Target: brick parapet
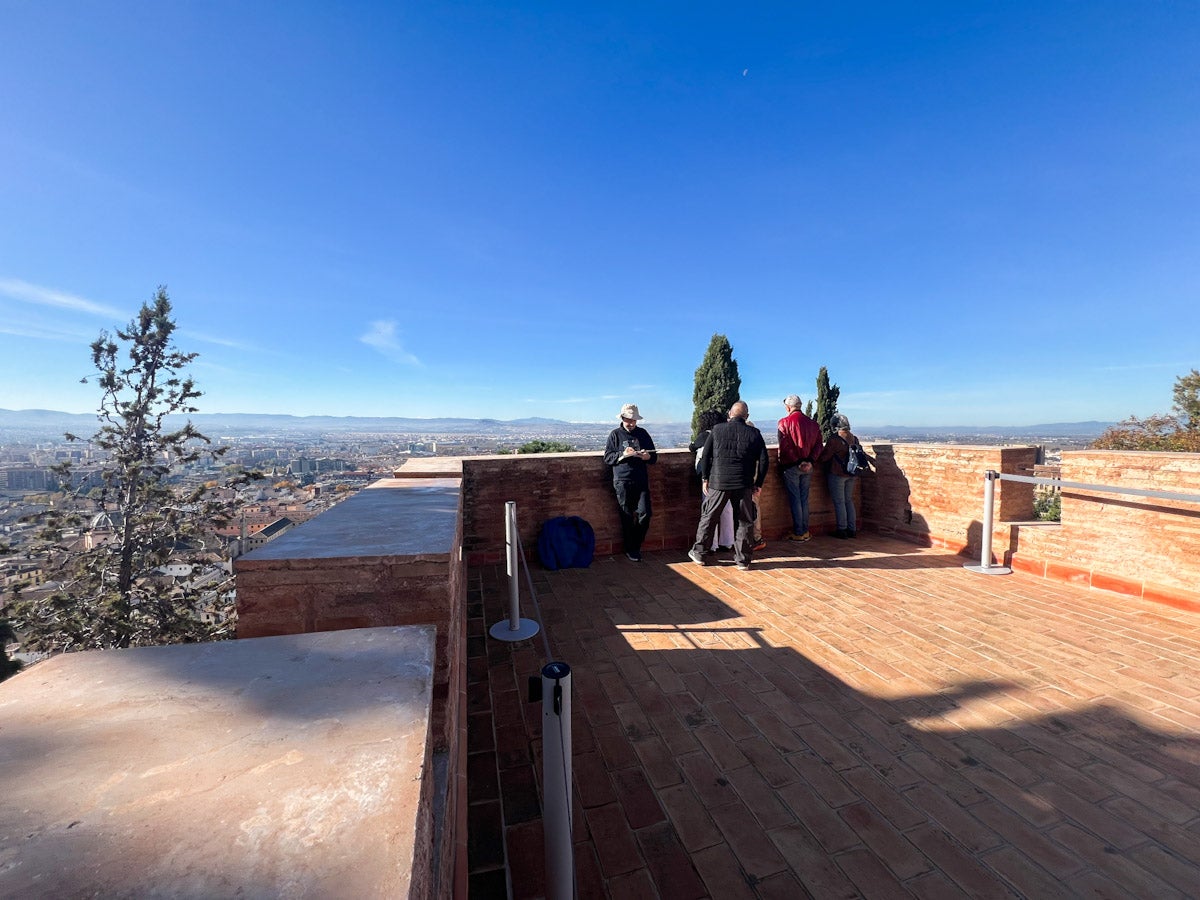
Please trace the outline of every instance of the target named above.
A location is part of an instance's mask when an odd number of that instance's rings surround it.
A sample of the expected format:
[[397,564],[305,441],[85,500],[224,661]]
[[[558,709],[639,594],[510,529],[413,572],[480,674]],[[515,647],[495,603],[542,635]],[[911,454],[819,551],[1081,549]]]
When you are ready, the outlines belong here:
[[[597,555],[610,555],[623,551],[610,470],[599,453],[528,454],[462,458],[464,506],[464,551],[470,565],[498,562],[504,555],[504,505],[515,500],[521,539],[529,559],[536,559],[536,542],[542,523],[553,517],[578,515],[594,527]],[[644,547],[648,550],[685,549],[694,541],[701,499],[701,482],[694,470],[694,454],[682,449],[659,450],[657,463],[649,470],[653,517]],[[775,464],[777,449],[769,448],[771,467],[759,499],[762,530],[767,539],[779,539],[791,531],[790,506]],[[810,498],[810,524],[813,532],[831,531],[835,525],[832,505],[823,475],[813,476]]]
[[[1071,488],[1062,489],[1061,526],[1015,525],[1008,560],[1015,568],[1044,577],[1163,602],[1181,608],[1200,611],[1200,570],[1200,502],[1188,502]],[[1061,468],[1062,481],[1189,494],[1200,498],[1200,454],[1085,450],[1063,452]]]
[[[862,490],[860,516],[869,528],[928,546],[946,547],[956,552],[979,552],[981,545],[985,475],[988,470],[1009,474],[1030,475],[1037,458],[1037,447],[992,447],[872,443],[866,449],[876,459],[875,472],[860,479]],[[1033,486],[1003,481],[996,483],[994,517],[996,522],[1033,519]],[[996,534],[1004,538],[1004,529],[997,529]]]

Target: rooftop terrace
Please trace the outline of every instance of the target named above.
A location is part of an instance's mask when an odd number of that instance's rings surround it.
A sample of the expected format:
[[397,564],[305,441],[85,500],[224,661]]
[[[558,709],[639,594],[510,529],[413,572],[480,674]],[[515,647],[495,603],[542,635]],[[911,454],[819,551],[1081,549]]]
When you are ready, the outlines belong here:
[[[353,896],[536,898],[543,895],[540,707],[526,702],[526,683],[544,664],[540,640],[507,645],[485,636],[504,616],[504,505],[515,499],[522,542],[532,552],[541,523],[554,515],[582,515],[595,526],[598,556],[589,569],[532,572],[555,655],[574,668],[573,748],[577,877],[580,897],[1103,896],[1200,896],[1200,674],[1196,670],[1200,593],[1199,454],[1072,452],[1063,455],[1062,523],[1032,523],[1033,486],[1008,480],[997,485],[992,549],[1015,575],[976,575],[962,565],[980,558],[984,472],[1030,473],[1038,448],[874,445],[878,473],[859,480],[860,537],[835,541],[830,497],[814,478],[811,543],[782,542],[791,524],[780,479],[769,477],[761,498],[761,526],[770,543],[750,572],[687,562],[700,496],[689,453],[662,451],[650,481],[655,513],[641,565],[623,558],[609,474],[597,453],[469,458],[405,468],[236,562],[240,639],[233,645],[74,655],[34,667],[0,686],[0,881],[38,895],[32,862],[54,876],[55,896],[101,893],[112,878],[151,870],[156,896],[211,896],[213,885],[263,896],[335,896],[355,878]],[[378,685],[393,665],[422,678],[402,709]],[[385,661],[354,646],[392,632],[422,637]],[[1131,500],[1080,486],[1111,483],[1169,493]],[[354,846],[304,827],[335,815]],[[384,764],[400,735],[416,739],[403,765]],[[356,723],[367,713],[378,742],[366,747]],[[98,834],[85,865],[68,849]],[[244,735],[224,759],[220,734]],[[262,755],[246,769],[240,758],[247,743]],[[315,708],[303,694],[331,681]],[[163,841],[165,821],[188,841]],[[372,802],[330,807],[338,795]],[[365,750],[361,766],[335,760]],[[150,739],[156,754],[128,755]]]
[[[1195,896],[1200,889],[1200,646],[1196,615],[1138,599],[1116,608],[1107,594],[1024,575],[986,577],[964,571],[962,556],[875,535],[850,542],[821,537],[805,545],[773,542],[746,574],[725,563],[699,568],[677,550],[647,554],[644,564],[607,557],[586,570],[535,573],[535,584],[555,653],[573,664],[576,864],[580,897],[894,897]],[[471,570],[468,632],[471,897],[505,897],[502,847],[506,847],[514,898],[540,897],[543,887],[540,811],[533,785],[540,776],[540,707],[525,702],[525,680],[540,664],[540,647],[486,640],[486,626],[503,618],[507,594],[503,572],[487,566]]]

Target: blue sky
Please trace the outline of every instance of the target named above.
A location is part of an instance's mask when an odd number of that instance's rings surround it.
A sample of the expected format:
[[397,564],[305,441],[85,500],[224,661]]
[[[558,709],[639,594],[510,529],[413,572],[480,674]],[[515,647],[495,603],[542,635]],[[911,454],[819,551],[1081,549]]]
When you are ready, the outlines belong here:
[[613,420],[623,402],[638,402],[649,423],[689,419],[693,374],[714,331],[729,335],[753,418],[776,418],[788,392],[811,398],[820,365],[842,389],[841,409],[860,424],[1013,424],[1119,418],[1168,410],[1174,378],[1200,362],[1200,3],[1174,2],[839,4],[75,2],[0,0],[0,408],[96,409],[87,347],[101,329],[122,325],[166,283],[206,412]]

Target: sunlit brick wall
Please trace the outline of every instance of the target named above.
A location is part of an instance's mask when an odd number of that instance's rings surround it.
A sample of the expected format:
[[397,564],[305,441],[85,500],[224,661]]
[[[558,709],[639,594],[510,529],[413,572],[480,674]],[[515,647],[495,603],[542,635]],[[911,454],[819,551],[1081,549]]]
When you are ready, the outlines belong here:
[[[1200,504],[1066,488],[1062,494],[1061,527],[1020,527],[1012,562],[1015,567],[1048,577],[1200,609]],[[1200,496],[1200,454],[1102,451],[1065,451],[1062,460],[1062,480],[1071,482],[1118,486]]]

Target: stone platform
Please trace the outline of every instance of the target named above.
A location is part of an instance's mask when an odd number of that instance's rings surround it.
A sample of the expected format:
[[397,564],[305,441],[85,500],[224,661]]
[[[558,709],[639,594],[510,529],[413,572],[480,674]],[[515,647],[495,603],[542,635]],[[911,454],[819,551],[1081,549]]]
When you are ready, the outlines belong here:
[[0,685],[0,897],[330,897],[401,897],[423,893],[430,868],[430,813],[421,791],[429,791],[430,721],[434,628],[420,626],[366,629],[202,644],[69,654],[50,659]]

